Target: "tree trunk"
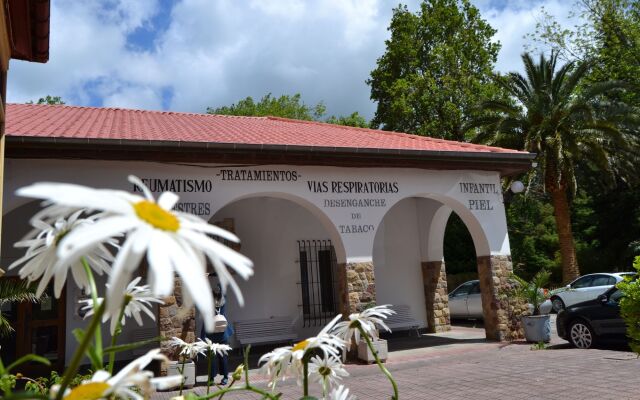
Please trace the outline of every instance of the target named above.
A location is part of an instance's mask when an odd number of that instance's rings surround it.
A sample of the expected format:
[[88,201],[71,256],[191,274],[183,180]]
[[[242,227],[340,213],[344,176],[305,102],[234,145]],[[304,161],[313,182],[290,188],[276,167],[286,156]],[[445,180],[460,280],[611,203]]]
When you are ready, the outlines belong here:
[[571,219],[566,190],[564,187],[551,192],[552,202],[554,209],[554,213],[559,240],[562,266],[562,275],[563,283],[566,284],[578,277],[580,274],[576,256],[574,240],[571,225]]

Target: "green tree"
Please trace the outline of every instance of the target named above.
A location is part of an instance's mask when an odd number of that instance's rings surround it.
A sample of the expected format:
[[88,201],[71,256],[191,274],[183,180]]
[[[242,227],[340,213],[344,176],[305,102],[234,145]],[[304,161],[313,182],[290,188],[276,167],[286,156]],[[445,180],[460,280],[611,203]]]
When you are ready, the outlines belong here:
[[522,55],[526,76],[513,72],[496,80],[511,96],[510,101],[496,100],[484,101],[480,107],[486,114],[474,120],[468,128],[482,127],[482,131],[476,136],[475,141],[512,147],[537,153],[539,180],[551,198],[559,241],[564,283],[579,276],[569,204],[576,187],[576,165],[583,163],[601,171],[612,172],[618,165],[610,161],[619,155],[615,152],[628,146],[629,140],[610,119],[603,118],[599,110],[607,105],[602,101],[602,95],[620,87],[616,82],[596,83],[578,90],[591,68],[591,64],[586,62],[570,62],[556,69],[557,54],[552,54],[549,60],[542,54],[537,65],[528,53]]
[[[36,104],[43,105],[43,104],[52,105],[62,105],[66,104],[62,99],[60,96],[53,96],[47,95],[47,96],[43,98],[39,98]],[[34,104],[33,100],[26,103],[29,104]]]
[[[255,102],[252,97],[247,97],[229,106],[214,108],[209,107],[206,111],[209,114],[247,116],[270,116],[302,120],[322,121],[323,116],[326,114],[326,108],[323,102],[319,102],[315,106],[311,106],[304,103],[299,93],[292,96],[288,95],[282,95],[279,97],[274,97],[269,93],[261,98],[259,102]],[[368,127],[369,125],[365,118],[356,111],[348,116],[330,116],[325,122],[334,124],[358,127]]]
[[356,127],[367,128],[370,126],[366,119],[356,111],[348,116],[342,116],[338,117],[334,116],[329,117],[325,122],[333,124]]
[[410,12],[405,5],[394,9],[389,29],[392,37],[386,41],[386,52],[377,61],[377,65],[367,82],[371,88],[371,99],[377,102],[377,109],[372,122],[372,127],[456,140],[465,140],[463,126],[475,113],[474,106],[483,98],[494,97],[500,89],[491,79],[500,44],[491,40],[496,32],[481,16],[478,9],[467,0],[429,0],[421,3],[420,10],[415,14]]
[[[594,67],[590,72],[588,81],[595,82],[610,80],[621,80],[640,87],[640,2],[631,0],[576,0],[570,18],[579,21],[575,26],[568,28],[559,23],[556,18],[543,8],[540,21],[537,25],[535,32],[526,36],[534,43],[529,47],[538,50],[550,49],[567,61],[576,61],[595,60]],[[626,91],[624,100],[635,105],[640,105],[640,91]]]
[[314,106],[309,106],[302,101],[299,93],[292,96],[288,95],[283,95],[279,97],[274,97],[269,93],[256,102],[250,97],[245,98],[230,106],[226,106],[215,108],[207,108],[207,113],[211,114],[245,116],[271,116],[303,120],[317,120],[325,114],[326,108],[321,101]]

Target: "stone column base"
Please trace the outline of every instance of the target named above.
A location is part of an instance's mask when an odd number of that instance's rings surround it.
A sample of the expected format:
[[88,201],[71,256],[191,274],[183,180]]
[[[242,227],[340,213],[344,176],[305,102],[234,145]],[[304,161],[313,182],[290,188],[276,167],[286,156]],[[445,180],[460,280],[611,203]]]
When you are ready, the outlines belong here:
[[376,301],[374,267],[372,262],[364,262],[360,263],[348,263],[343,265],[346,272],[343,279],[346,284],[346,291],[340,293],[346,293],[346,300],[341,306],[344,310],[343,314],[345,317],[349,314],[363,311],[368,304]]
[[428,332],[433,333],[442,332],[451,330],[446,276],[445,263],[441,261],[434,261],[430,262],[422,262],[421,265],[425,298],[428,328]]
[[[196,340],[195,325],[195,308],[186,308],[183,304],[181,289],[182,284],[180,280],[175,277],[174,284],[174,295],[163,298],[164,304],[159,306],[158,324],[159,330],[159,335],[166,338],[178,337],[187,342],[193,342]],[[174,349],[169,347],[167,341],[163,341],[161,344],[162,353],[173,360],[177,360],[177,353]],[[167,375],[168,364],[162,362],[160,373],[161,377]]]
[[523,334],[520,317],[527,307],[523,302],[511,300],[506,293],[510,288],[510,276],[513,271],[511,257],[502,255],[495,255],[491,256],[482,256],[477,259],[485,328],[487,340],[509,341],[523,338]]

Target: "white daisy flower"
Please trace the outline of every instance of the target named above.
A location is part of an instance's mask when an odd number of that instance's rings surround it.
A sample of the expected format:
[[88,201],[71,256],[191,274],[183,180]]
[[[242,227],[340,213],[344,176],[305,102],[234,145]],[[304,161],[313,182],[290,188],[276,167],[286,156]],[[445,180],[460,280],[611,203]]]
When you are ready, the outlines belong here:
[[338,384],[342,377],[349,376],[349,373],[344,368],[344,366],[339,358],[334,356],[323,357],[315,356],[310,360],[309,367],[309,376],[323,386],[323,393],[327,393],[331,387]]
[[200,346],[198,343],[199,342],[189,343],[177,337],[172,337],[168,344],[170,347],[174,347],[180,349],[179,355],[187,359],[191,359],[195,358],[199,354],[205,355],[205,349]]
[[334,326],[341,317],[339,314],[315,336],[306,339],[292,346],[287,346],[278,348],[262,356],[259,360],[258,365],[265,363],[261,368],[261,372],[269,376],[269,386],[274,388],[276,381],[280,378],[284,379],[288,376],[294,376],[298,378],[302,375],[303,364],[302,359],[309,350],[316,349],[321,350],[325,357],[333,356],[338,357],[341,355],[341,349],[345,347],[346,343],[338,337],[328,333]]
[[112,315],[118,312],[123,301],[122,294],[145,253],[149,264],[149,281],[154,297],[166,297],[173,293],[175,272],[183,282],[183,300],[187,307],[194,303],[204,316],[205,328],[209,333],[214,327],[214,316],[212,291],[207,279],[201,279],[205,274],[205,257],[211,261],[224,291],[230,285],[242,306],[243,300],[242,294],[227,266],[246,279],[253,274],[252,261],[208,236],[212,235],[236,242],[238,237],[195,216],[172,210],[178,200],[178,196],[170,192],[161,193],[156,203],[152,194],[139,178],[130,175],[129,180],[144,193],[145,197],[122,191],[90,188],[73,184],[39,183],[17,190],[18,195],[48,200],[55,205],[70,207],[84,207],[102,212],[102,216],[94,223],[69,233],[60,242],[58,253],[62,260],[74,260],[107,239],[122,233],[127,235],[115,259],[109,283],[107,311]]
[[[127,318],[133,317],[140,327],[143,325],[141,313],[148,315],[155,322],[155,315],[151,308],[153,307],[153,303],[164,304],[163,301],[151,295],[151,292],[148,285],[137,286],[142,277],[137,277],[129,283],[124,293],[126,306],[121,321],[123,327]],[[112,315],[105,311],[103,317],[103,323],[111,318],[110,329],[112,336],[117,326],[117,318],[120,313],[119,310],[117,315]],[[83,299],[78,302],[84,304],[81,310],[86,311],[85,318],[91,316],[94,312],[92,299]],[[98,298],[98,303],[102,303],[102,298]]]
[[301,359],[308,350],[313,349],[318,349],[322,351],[325,356],[332,355],[338,357],[341,353],[341,349],[346,346],[346,342],[336,335],[328,333],[333,329],[337,322],[341,319],[342,315],[340,313],[315,336],[308,338],[294,345],[292,349],[292,354],[294,358]]
[[[123,368],[114,376],[103,370],[96,371],[90,380],[84,382],[72,389],[65,390],[64,400],[95,399],[104,399],[113,397],[121,399],[143,400],[150,397],[155,390],[162,390],[179,385],[183,377],[179,375],[158,378],[154,378],[153,373],[144,369],[154,360],[168,361],[166,357],[160,354],[160,349],[154,349],[141,357],[131,362]],[[51,388],[50,398],[55,398],[59,389],[57,385]]]
[[395,314],[390,305],[380,305],[365,310],[360,313],[354,313],[349,316],[349,320],[337,323],[332,330],[333,333],[341,338],[351,346],[351,340],[355,335],[355,343],[360,342],[360,331],[358,327],[362,328],[366,334],[375,339],[378,335],[377,326],[391,332],[391,331],[384,321],[389,315]]
[[210,350],[212,356],[215,355],[228,355],[226,354],[233,349],[227,344],[221,344],[213,342],[208,338],[202,339],[199,338],[195,344],[203,351],[200,352],[206,356]]
[[283,347],[277,348],[272,351],[265,354],[259,359],[258,364],[263,364],[260,369],[260,373],[268,376],[268,386],[274,391],[278,379],[282,379],[283,382],[288,376],[293,375],[297,376],[302,367],[302,366],[299,360],[293,358],[292,351],[292,346],[287,346]]
[[342,385],[341,385],[336,389],[334,389],[326,400],[356,400],[355,396],[349,394],[349,389]]
[[[30,223],[35,228],[21,241],[13,245],[18,248],[26,248],[25,255],[11,264],[8,268],[12,269],[22,264],[19,274],[22,279],[27,279],[32,282],[40,279],[36,294],[39,298],[53,277],[54,281],[54,294],[57,299],[60,295],[66,281],[68,271],[70,270],[76,284],[89,294],[91,290],[87,275],[81,261],[81,256],[85,259],[93,270],[100,275],[110,270],[109,263],[113,261],[113,256],[103,243],[95,243],[85,249],[84,254],[61,258],[58,253],[61,242],[65,237],[85,227],[96,225],[96,216],[85,218],[79,218],[85,210],[77,210],[67,218],[58,218],[53,222],[48,222],[41,218],[44,214],[31,219]],[[115,246],[115,240],[105,240],[109,244]]]

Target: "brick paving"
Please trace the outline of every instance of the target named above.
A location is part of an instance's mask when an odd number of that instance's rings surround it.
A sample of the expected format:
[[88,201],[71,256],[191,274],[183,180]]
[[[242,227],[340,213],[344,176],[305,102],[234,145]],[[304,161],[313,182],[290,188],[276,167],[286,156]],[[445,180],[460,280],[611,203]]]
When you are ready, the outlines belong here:
[[[398,382],[400,399],[596,399],[640,399],[640,359],[631,352],[620,346],[588,350],[580,350],[569,347],[562,339],[554,338],[549,349],[532,351],[530,343],[518,342],[502,344],[480,340],[481,330],[469,328],[456,328],[452,333],[430,335],[424,340],[429,346],[391,352],[387,365]],[[388,382],[375,365],[348,365],[347,369],[351,375],[344,382],[359,399],[388,399],[392,389]],[[293,379],[279,385],[278,391],[283,393],[282,399],[300,399],[300,391]],[[258,395],[243,392],[225,395],[225,399],[257,399]],[[155,399],[170,399],[176,392],[165,392],[156,394]],[[265,386],[264,378],[257,376],[255,382],[261,387]],[[319,386],[311,386],[312,394],[319,395]],[[198,393],[204,393],[205,387],[198,386],[194,390]]]

